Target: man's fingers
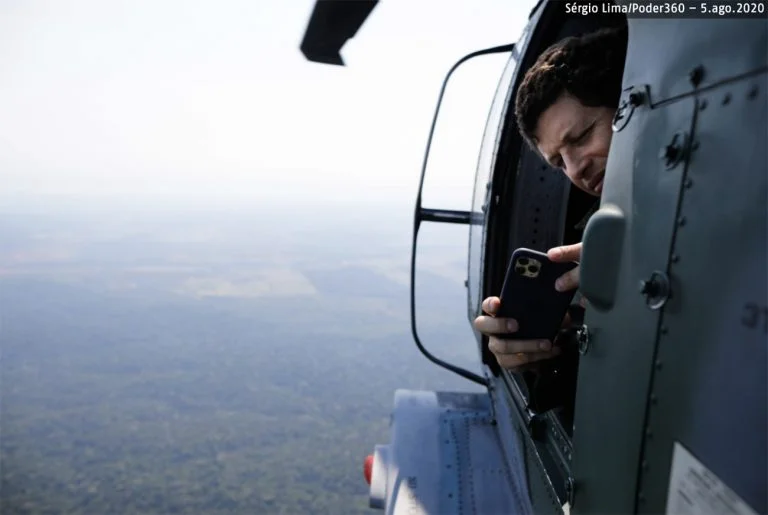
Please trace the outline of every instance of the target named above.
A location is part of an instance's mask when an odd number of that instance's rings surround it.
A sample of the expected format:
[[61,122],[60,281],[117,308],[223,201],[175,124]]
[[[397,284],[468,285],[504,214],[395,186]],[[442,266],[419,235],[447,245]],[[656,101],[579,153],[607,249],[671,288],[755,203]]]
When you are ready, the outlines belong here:
[[500,366],[506,369],[515,369],[534,362],[552,358],[558,355],[560,351],[560,348],[555,348],[550,351],[546,352],[511,354],[497,355],[497,360]]
[[568,291],[576,288],[579,286],[580,278],[579,279],[580,267],[578,266],[568,272],[567,272],[558,278],[555,283],[555,289],[560,292]]
[[493,296],[485,299],[482,303],[482,311],[490,315],[495,315],[498,310],[500,306],[500,298]]
[[578,261],[580,259],[582,247],[582,243],[581,243],[557,247],[550,249],[547,253],[548,256],[552,261],[559,262]]
[[474,326],[479,332],[490,335],[491,334],[504,334],[516,332],[519,329],[518,324],[514,319],[502,318],[497,318],[489,316],[478,316],[474,321]]
[[489,348],[495,355],[525,353],[534,353],[542,351],[549,351],[552,347],[551,341],[545,340],[514,340],[491,337],[489,340]]

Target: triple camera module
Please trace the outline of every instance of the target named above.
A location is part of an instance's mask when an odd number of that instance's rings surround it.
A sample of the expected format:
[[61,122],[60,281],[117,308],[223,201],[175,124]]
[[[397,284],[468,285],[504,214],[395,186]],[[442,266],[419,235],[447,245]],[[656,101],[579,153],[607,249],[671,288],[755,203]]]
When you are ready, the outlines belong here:
[[515,270],[518,274],[528,278],[533,278],[537,277],[541,269],[541,263],[537,260],[532,258],[526,257],[521,257],[517,259],[515,266]]

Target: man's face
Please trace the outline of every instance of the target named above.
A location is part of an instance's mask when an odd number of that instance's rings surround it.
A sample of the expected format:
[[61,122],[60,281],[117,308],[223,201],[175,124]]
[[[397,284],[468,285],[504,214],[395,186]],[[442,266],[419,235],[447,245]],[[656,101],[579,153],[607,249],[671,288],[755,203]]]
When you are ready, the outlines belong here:
[[538,150],[547,160],[551,166],[561,168],[574,185],[591,195],[601,196],[606,165],[612,134],[611,122],[615,111],[605,107],[587,107],[570,95],[564,94],[542,114],[539,119],[535,135]]

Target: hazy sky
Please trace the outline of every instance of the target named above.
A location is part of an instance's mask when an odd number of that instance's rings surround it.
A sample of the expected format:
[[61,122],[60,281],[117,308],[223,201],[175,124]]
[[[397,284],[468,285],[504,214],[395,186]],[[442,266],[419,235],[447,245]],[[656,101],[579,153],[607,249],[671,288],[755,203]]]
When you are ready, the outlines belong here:
[[[6,0],[0,6],[0,201],[30,196],[148,199],[181,198],[207,202],[254,201],[301,203],[313,198],[408,203],[414,200],[424,147],[442,78],[455,60],[472,50],[517,41],[533,2],[504,0],[382,0],[357,35],[344,47],[345,68],[314,64],[303,59],[298,47],[315,0],[260,1],[54,0]],[[506,58],[486,57],[468,65],[450,90],[431,165],[429,198],[451,199],[456,203],[431,207],[468,207],[478,147],[492,94]]]

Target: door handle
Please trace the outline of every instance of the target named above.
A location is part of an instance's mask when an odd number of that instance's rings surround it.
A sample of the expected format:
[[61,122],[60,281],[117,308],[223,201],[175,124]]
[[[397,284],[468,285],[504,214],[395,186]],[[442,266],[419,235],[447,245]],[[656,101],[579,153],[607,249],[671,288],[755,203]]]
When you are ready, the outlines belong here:
[[594,308],[599,311],[608,311],[613,307],[615,299],[620,270],[624,236],[626,228],[626,220],[624,214],[618,206],[607,204],[599,209],[590,219],[585,227],[580,268],[580,288],[583,295]]

